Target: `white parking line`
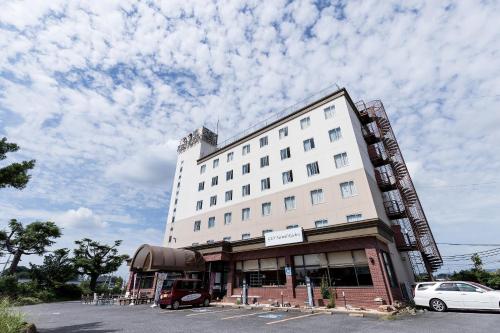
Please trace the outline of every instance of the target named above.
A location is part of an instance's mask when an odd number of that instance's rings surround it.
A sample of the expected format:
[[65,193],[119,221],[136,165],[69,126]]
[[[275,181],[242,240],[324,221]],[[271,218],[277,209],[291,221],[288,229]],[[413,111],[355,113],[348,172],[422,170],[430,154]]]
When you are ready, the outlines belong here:
[[221,320],[226,320],[236,318],[244,317],[248,316],[252,316],[265,313],[269,313],[269,311],[265,311],[263,312],[252,313],[250,314],[238,315],[227,317],[221,318]]
[[227,310],[211,311],[207,311],[194,313],[186,315],[187,316],[195,316],[209,314],[214,313],[218,313],[232,311],[239,310],[237,309],[225,309]]
[[268,322],[265,324],[269,325],[283,322],[292,320],[297,319],[308,317],[320,314],[322,313],[312,313],[310,314],[299,316],[288,318],[276,321]]
[[183,308],[185,309],[171,310],[172,309],[164,311],[164,310],[162,311],[158,311],[161,313],[178,313],[183,312],[190,311],[193,309],[189,308]]

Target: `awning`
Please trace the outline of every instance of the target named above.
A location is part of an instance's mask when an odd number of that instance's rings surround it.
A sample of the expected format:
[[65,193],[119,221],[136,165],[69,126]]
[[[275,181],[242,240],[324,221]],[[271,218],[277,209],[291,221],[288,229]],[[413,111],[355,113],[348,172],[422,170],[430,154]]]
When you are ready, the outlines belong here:
[[205,271],[205,262],[202,255],[198,252],[190,250],[169,248],[158,246],[154,246],[147,244],[143,244],[138,248],[133,257],[130,264],[130,270],[146,272],[151,271],[169,271],[173,272],[188,271]]

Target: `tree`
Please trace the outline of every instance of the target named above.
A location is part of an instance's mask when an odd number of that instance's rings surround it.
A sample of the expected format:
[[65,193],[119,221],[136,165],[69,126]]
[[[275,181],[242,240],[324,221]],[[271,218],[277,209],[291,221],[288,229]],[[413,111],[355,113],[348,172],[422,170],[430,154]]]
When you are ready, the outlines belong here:
[[480,257],[477,253],[474,253],[471,257],[471,261],[472,261],[474,266],[473,270],[478,271],[482,271],[483,267],[482,268],[483,264],[482,260]]
[[118,240],[111,246],[97,242],[87,238],[74,242],[79,246],[74,251],[74,263],[80,273],[90,276],[90,289],[95,292],[98,278],[101,275],[111,273],[117,270],[124,261],[129,258],[128,255],[118,255],[118,248],[122,241]]
[[[23,189],[29,181],[30,177],[27,172],[35,166],[35,160],[31,160],[29,161],[23,161],[20,163],[13,163],[4,167],[0,168],[0,188],[11,187],[18,189]],[[8,141],[5,137],[0,140],[0,160],[4,160],[6,158],[6,154],[10,152],[16,152],[19,148],[18,144],[6,142]]]
[[61,232],[58,226],[53,222],[33,222],[25,227],[21,223],[14,219],[11,219],[9,223],[10,232],[0,231],[0,247],[13,255],[13,259],[8,271],[9,274],[15,274],[18,265],[21,259],[22,255],[33,255],[31,254],[43,255],[47,250],[47,248],[55,243],[54,239],[61,236]]
[[30,264],[31,268],[31,277],[38,285],[52,289],[61,285],[77,277],[77,272],[73,262],[73,259],[69,257],[70,250],[63,248],[56,250],[51,254],[45,256],[42,265],[38,265]]

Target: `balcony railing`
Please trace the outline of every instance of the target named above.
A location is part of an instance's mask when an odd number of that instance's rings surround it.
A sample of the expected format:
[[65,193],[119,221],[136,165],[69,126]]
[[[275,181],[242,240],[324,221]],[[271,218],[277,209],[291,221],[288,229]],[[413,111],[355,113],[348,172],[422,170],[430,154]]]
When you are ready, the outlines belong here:
[[384,202],[384,205],[387,215],[392,218],[397,218],[402,217],[405,215],[405,211],[406,209],[402,201],[398,200],[389,200]]

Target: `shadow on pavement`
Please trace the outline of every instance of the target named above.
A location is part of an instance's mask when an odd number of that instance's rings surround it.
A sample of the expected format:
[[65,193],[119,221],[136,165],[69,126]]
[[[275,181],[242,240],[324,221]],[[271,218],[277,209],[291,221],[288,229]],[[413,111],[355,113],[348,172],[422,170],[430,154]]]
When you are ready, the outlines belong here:
[[103,324],[100,322],[92,322],[94,323],[89,323],[74,325],[63,326],[55,328],[45,329],[40,329],[39,332],[42,333],[66,333],[70,332],[75,333],[107,333],[118,332],[118,330],[110,329],[98,329]]

